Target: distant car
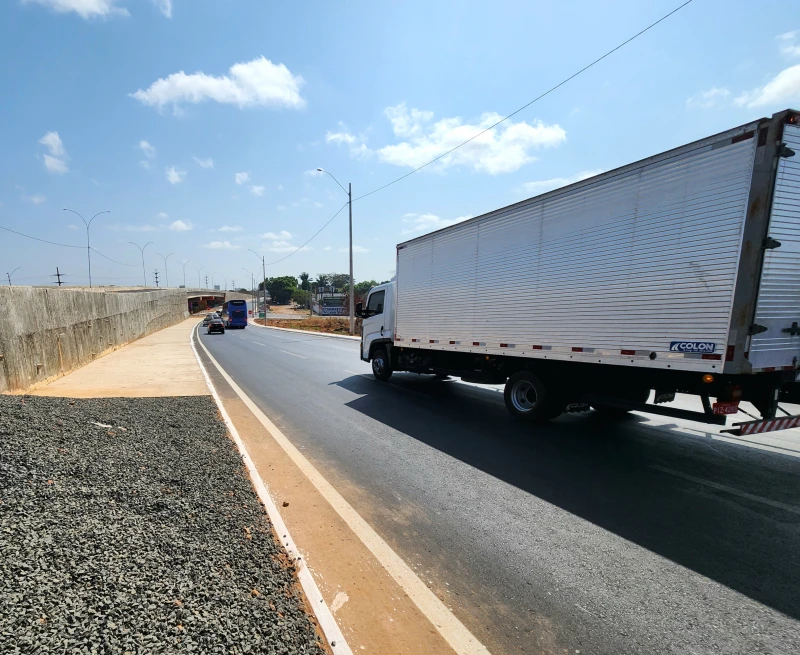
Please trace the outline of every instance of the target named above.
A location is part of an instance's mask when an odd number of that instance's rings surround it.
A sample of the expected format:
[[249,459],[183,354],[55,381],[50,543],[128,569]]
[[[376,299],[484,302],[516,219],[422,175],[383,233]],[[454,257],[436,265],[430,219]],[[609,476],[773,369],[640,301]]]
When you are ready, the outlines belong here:
[[225,334],[225,328],[224,324],[222,320],[218,318],[213,318],[215,319],[211,319],[207,326],[207,334],[209,334],[217,332],[221,334]]
[[204,327],[208,326],[211,321],[212,321],[214,317],[210,314],[207,314],[204,318],[202,322],[202,326]]

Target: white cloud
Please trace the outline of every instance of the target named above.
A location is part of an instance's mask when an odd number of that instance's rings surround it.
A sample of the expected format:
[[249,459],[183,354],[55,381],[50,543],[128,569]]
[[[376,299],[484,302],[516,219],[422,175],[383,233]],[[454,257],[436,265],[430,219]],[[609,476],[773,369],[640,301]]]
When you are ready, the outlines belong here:
[[157,149],[151,144],[145,140],[141,140],[138,146],[144,154],[148,159],[154,159],[157,155]]
[[284,185],[280,184],[277,187],[278,192],[283,190],[283,186]]
[[427,233],[433,231],[459,223],[472,217],[471,215],[467,215],[451,219],[444,219],[436,215],[429,213],[424,214],[408,213],[403,216],[403,223],[410,224],[410,227],[402,230],[401,234],[409,234],[421,232]]
[[569,177],[562,177],[529,182],[522,185],[518,191],[534,195],[540,194],[581,181],[604,172],[601,168],[596,170],[591,170],[583,171]]
[[738,96],[733,102],[738,106],[744,106],[748,108],[755,108],[770,105],[777,109],[783,106],[789,106],[800,101],[800,64],[783,70],[764,86]]
[[711,109],[727,103],[728,99],[732,93],[727,89],[722,87],[712,87],[712,88],[697,95],[687,98],[686,105],[690,108]]
[[251,185],[249,188],[251,194],[255,196],[263,196],[265,189],[265,187],[260,185]]
[[172,17],[172,0],[152,0],[154,5],[157,7],[166,18],[171,19]]
[[[354,245],[353,248],[353,252],[356,253],[364,253],[369,252],[369,249],[363,247],[358,245]],[[346,248],[340,248],[339,251],[344,253],[349,252],[349,248],[344,247]]]
[[250,181],[250,176],[248,172],[240,172],[235,174],[235,181],[237,185],[242,185]]
[[215,76],[199,72],[187,75],[184,71],[172,74],[155,82],[146,90],[141,89],[130,95],[144,104],[161,109],[167,105],[177,106],[182,103],[198,103],[209,100],[243,107],[254,106],[301,108],[306,104],[299,91],[304,82],[302,77],[293,75],[284,64],[274,64],[262,56],[249,62],[237,63],[230,68],[229,75]]
[[269,232],[259,235],[259,238],[270,240],[288,240],[292,239],[292,234],[287,231],[283,230],[277,233]]
[[781,52],[785,55],[791,57],[800,57],[800,30],[795,30],[777,36],[776,38],[779,42]]
[[193,160],[201,167],[207,169],[213,169],[214,167],[213,159],[211,158],[201,159],[197,157],[193,157]]
[[23,196],[23,199],[28,201],[32,203],[37,206],[43,204],[47,200],[46,196],[39,194],[35,194],[30,196]]
[[156,218],[158,218],[164,220],[168,218],[168,214],[165,212],[160,212],[156,214]]
[[225,225],[218,229],[219,232],[238,232],[244,229],[240,226],[233,226]]
[[298,251],[308,251],[312,249],[308,245],[298,249],[298,248],[287,241],[283,240],[278,240],[262,246],[265,250],[278,253],[284,253]]
[[382,161],[400,166],[416,168],[439,156],[471,138],[476,138],[457,150],[444,156],[432,166],[431,170],[441,171],[454,166],[463,166],[494,175],[516,171],[525,164],[536,160],[531,151],[546,147],[556,147],[566,140],[566,131],[557,124],[548,125],[539,120],[529,124],[524,121],[516,123],[508,121],[476,137],[482,131],[503,118],[497,113],[484,113],[474,124],[466,123],[459,117],[445,118],[431,124],[432,113],[408,108],[404,103],[383,111],[391,123],[396,136],[408,140],[378,149],[377,153]]
[[145,160],[140,160],[139,163],[140,166],[145,169],[148,170],[152,167],[149,161]]
[[276,210],[281,211],[283,211],[287,209],[288,208],[284,205],[282,204],[276,206]]
[[365,157],[371,155],[372,151],[366,145],[366,137],[360,135],[356,136],[347,131],[343,123],[339,123],[341,131],[335,132],[327,132],[325,138],[326,143],[332,143],[338,145],[344,144],[348,146],[351,155],[355,157]]
[[304,173],[305,176],[312,177],[320,176],[326,174],[322,171],[321,171],[314,169],[309,169],[311,170],[306,170]]
[[124,16],[130,16],[129,12],[125,9],[118,6],[116,0],[22,0],[22,4],[30,4],[34,3],[50,7],[55,11],[59,13],[75,12],[83,18],[86,19],[94,17],[105,17],[117,15]]
[[58,157],[65,156],[66,154],[63,143],[57,131],[50,131],[43,136],[39,141],[39,143],[45,146],[49,150],[51,155]]
[[333,143],[338,144],[342,143],[349,144],[355,143],[357,141],[357,137],[348,133],[344,132],[339,132],[335,133],[330,131],[326,133],[325,139],[327,143]]
[[165,169],[166,177],[169,182],[174,185],[180,183],[185,180],[186,176],[186,171],[177,170],[174,166],[170,166]]
[[148,224],[137,225],[124,224],[126,225],[113,225],[109,227],[115,231],[143,232],[154,232],[159,231],[162,229],[158,226]]
[[325,251],[331,251],[332,249],[332,247],[331,246],[327,246],[322,249]]
[[193,230],[193,225],[190,221],[176,220],[169,225],[169,230],[178,232],[189,231]]
[[68,229],[73,230],[77,230],[78,228],[78,226],[76,225],[67,225]]
[[54,131],[50,131],[43,136],[38,142],[48,148],[49,154],[43,154],[45,168],[50,172],[58,174],[66,174],[69,170],[66,160],[68,157],[58,132]]
[[322,208],[324,207],[323,203],[318,202],[314,202],[313,204],[315,208]]
[[213,241],[207,244],[204,244],[203,247],[208,249],[223,250],[233,250],[240,249],[241,246],[232,244],[227,240],[225,241]]
[[46,169],[50,172],[58,174],[63,174],[68,173],[69,169],[65,161],[47,154],[44,154],[44,164]]

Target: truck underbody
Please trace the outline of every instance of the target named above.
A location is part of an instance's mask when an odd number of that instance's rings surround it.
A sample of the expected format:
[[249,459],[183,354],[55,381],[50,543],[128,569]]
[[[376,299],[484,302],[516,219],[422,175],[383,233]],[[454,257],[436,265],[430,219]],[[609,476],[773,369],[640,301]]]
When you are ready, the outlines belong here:
[[[592,408],[609,415],[639,411],[719,425],[726,425],[726,415],[742,411],[739,406],[740,401],[749,401],[762,416],[729,430],[735,434],[752,429],[747,427],[754,423],[757,432],[795,427],[800,421],[778,406],[782,402],[800,402],[800,386],[795,371],[776,371],[750,375],[713,374],[679,370],[657,370],[598,364],[398,347],[387,343],[375,345],[385,356],[375,377],[386,379],[395,371],[458,377],[465,381],[482,384],[505,384],[505,404],[513,417],[534,422],[548,421],[564,413],[588,411]],[[696,395],[702,399],[704,412],[696,412],[669,406],[677,393]],[[653,402],[647,402],[654,390]],[[781,411],[788,418],[783,421]]]

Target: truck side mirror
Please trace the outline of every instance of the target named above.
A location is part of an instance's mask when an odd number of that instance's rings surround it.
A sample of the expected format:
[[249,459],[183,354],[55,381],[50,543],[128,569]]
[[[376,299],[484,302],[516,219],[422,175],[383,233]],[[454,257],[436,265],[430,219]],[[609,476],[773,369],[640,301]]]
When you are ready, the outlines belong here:
[[360,302],[356,304],[355,311],[355,315],[358,317],[363,317],[363,303]]

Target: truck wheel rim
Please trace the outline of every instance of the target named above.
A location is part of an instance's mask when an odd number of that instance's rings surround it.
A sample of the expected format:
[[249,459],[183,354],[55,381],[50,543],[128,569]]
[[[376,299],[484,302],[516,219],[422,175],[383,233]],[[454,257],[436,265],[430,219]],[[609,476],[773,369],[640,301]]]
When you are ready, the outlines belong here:
[[524,413],[532,411],[536,404],[537,400],[537,395],[533,384],[526,380],[520,380],[514,384],[511,393],[511,401],[517,411]]
[[379,374],[383,372],[384,367],[384,363],[382,357],[374,358],[372,363],[374,371]]

